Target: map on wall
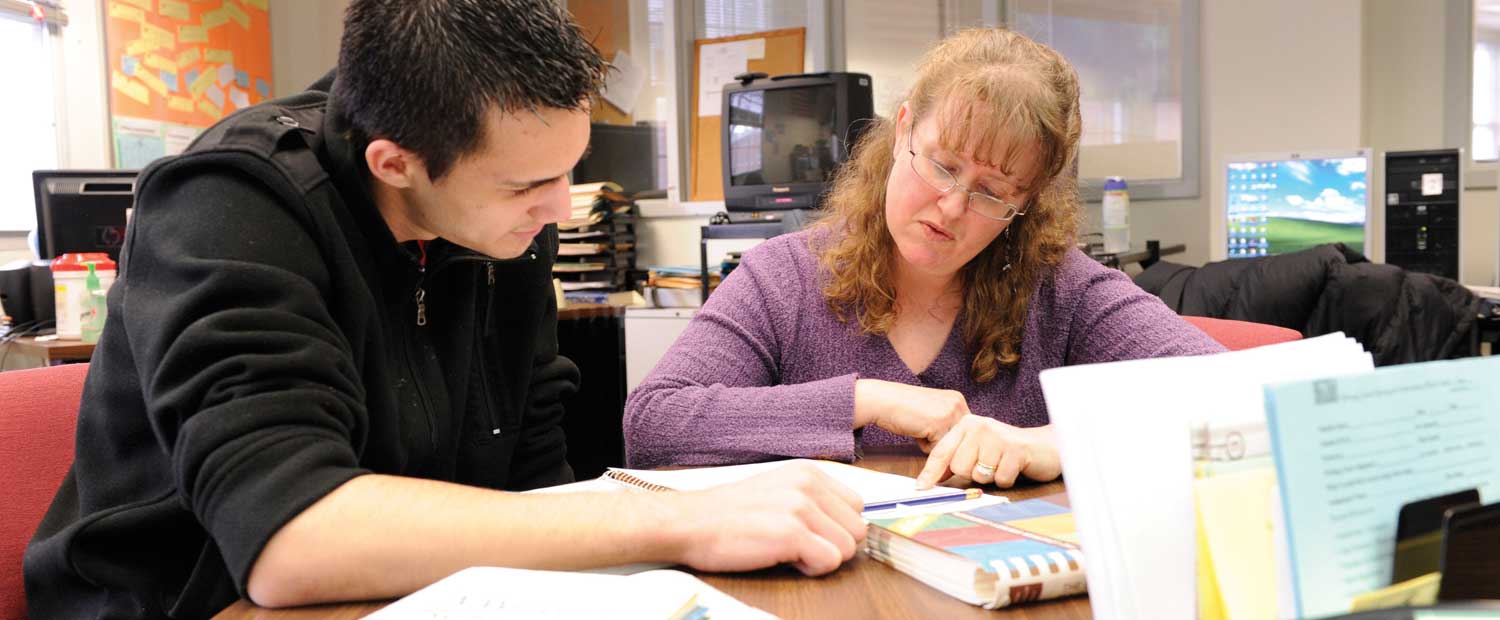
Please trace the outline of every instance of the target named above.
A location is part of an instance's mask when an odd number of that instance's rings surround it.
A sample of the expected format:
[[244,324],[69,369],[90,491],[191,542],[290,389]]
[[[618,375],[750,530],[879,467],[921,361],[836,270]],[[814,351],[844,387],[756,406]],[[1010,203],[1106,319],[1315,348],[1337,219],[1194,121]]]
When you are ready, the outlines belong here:
[[106,46],[114,162],[118,168],[142,168],[159,157],[181,152],[204,129],[237,109],[248,107],[272,97],[271,55],[268,0],[107,0]]

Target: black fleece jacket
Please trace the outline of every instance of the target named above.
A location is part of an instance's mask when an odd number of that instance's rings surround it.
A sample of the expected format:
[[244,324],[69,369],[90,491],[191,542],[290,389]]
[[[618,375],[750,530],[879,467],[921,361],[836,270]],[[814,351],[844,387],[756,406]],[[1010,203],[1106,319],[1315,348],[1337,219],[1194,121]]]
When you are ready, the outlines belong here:
[[500,261],[435,239],[424,247],[398,245],[370,200],[368,174],[330,95],[331,74],[307,92],[240,111],[206,131],[185,154],[156,162],[141,175],[119,279],[109,292],[107,323],[87,378],[78,425],[75,461],[25,555],[25,575],[31,618],[207,618],[244,595],[250,570],[268,538],[302,510],[353,477],[372,472],[444,480],[498,489],[521,490],[569,482],[559,399],[577,389],[578,369],[557,354],[556,315],[550,272],[557,248],[556,228],[548,226],[524,256]]

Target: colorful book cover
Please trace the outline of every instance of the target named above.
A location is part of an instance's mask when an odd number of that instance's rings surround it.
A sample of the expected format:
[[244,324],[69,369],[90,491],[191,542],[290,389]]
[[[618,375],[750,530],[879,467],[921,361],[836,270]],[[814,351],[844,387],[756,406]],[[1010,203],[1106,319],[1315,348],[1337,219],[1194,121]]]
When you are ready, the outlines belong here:
[[[867,549],[871,556],[959,598],[991,608],[1085,592],[1084,559],[1078,545],[1077,530],[1066,494],[1056,495],[950,513],[936,512],[889,519],[874,519]],[[972,579],[954,569],[966,564],[973,573]],[[934,551],[950,557],[940,559],[929,552]],[[963,561],[952,562],[954,555]]]

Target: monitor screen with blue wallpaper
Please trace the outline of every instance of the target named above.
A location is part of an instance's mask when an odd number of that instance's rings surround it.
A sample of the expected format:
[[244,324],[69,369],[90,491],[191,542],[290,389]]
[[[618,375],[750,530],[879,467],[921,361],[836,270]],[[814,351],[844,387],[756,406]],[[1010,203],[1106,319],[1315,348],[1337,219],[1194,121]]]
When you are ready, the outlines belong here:
[[1369,243],[1370,198],[1369,184],[1370,152],[1362,149],[1338,152],[1273,154],[1230,158],[1226,172],[1227,197],[1226,201],[1227,259],[1246,258],[1294,252],[1322,244],[1340,242],[1362,254]]

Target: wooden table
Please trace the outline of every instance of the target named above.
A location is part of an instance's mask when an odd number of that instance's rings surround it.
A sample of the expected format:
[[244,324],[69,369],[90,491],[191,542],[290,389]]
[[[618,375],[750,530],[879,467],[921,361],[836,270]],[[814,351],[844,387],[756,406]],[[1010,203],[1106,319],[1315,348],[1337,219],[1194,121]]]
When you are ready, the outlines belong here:
[[[1051,620],[1090,620],[1091,614],[1088,598],[1080,596],[1023,605],[1003,610],[989,611],[960,602],[860,553],[832,574],[812,579],[786,567],[738,574],[696,574],[711,585],[744,602],[786,619],[902,619],[909,618]],[[242,599],[215,617],[224,620],[270,620],[355,619],[378,610],[389,602],[360,603],[309,607],[286,610],[261,609]],[[869,453],[857,464],[875,470],[911,476],[919,474],[924,456],[913,450],[887,450]],[[1001,493],[1015,500],[1062,492],[1062,482],[1018,486]]]
[[0,345],[0,370],[11,370],[49,366],[58,362],[77,362],[89,360],[95,347],[93,343],[84,343],[78,340],[59,340],[37,341],[36,337],[27,336],[18,338]]

